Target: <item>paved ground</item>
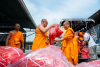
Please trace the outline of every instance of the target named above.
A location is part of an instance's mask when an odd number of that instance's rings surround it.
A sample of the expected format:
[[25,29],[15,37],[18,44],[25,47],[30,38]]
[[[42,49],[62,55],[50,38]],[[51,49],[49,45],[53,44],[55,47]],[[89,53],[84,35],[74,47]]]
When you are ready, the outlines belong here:
[[31,52],[31,50],[25,50],[25,53],[27,53]]

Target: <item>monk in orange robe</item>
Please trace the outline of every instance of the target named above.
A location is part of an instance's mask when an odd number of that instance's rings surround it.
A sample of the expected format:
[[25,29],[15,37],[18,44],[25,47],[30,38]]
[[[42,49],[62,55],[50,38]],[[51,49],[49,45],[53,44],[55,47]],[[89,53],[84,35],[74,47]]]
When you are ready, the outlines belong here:
[[78,64],[78,54],[81,53],[80,49],[78,45],[78,40],[80,40],[78,34],[78,32],[75,32],[75,35],[73,39],[74,49],[74,65]]
[[73,64],[74,64],[74,43],[73,45],[74,32],[72,28],[70,28],[70,23],[67,21],[63,23],[63,25],[66,31],[64,36],[58,40],[55,40],[51,43],[53,43],[57,42],[62,41],[62,45],[61,48],[65,55],[65,56],[68,60],[69,61]]
[[21,44],[22,42],[22,49],[24,52],[24,40],[22,32],[19,31],[20,27],[20,25],[19,24],[15,24],[15,30],[9,32],[9,33],[6,40],[6,46],[16,47],[20,49]]
[[82,43],[84,43],[84,37],[83,39],[84,34],[83,36],[82,32],[79,32],[79,36]]
[[37,27],[35,31],[35,37],[33,41],[32,50],[31,48],[32,51],[38,49],[46,47],[49,43],[48,44],[48,39],[47,32],[50,28],[55,26],[55,24],[53,24],[46,28],[46,27],[48,23],[46,19],[42,19],[41,24],[37,26]]
[[79,32],[79,36],[81,40],[85,39],[83,38],[84,34],[83,36],[82,32]]

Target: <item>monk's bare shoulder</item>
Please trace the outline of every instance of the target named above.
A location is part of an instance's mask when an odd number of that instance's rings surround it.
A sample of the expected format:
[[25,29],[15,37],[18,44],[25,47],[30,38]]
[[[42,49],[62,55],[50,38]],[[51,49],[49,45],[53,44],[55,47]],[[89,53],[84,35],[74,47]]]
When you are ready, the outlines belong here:
[[43,25],[40,24],[36,27],[41,27]]
[[40,23],[37,27],[37,29],[41,29],[43,27]]
[[9,32],[9,34],[13,34],[14,32],[14,30],[13,30]]

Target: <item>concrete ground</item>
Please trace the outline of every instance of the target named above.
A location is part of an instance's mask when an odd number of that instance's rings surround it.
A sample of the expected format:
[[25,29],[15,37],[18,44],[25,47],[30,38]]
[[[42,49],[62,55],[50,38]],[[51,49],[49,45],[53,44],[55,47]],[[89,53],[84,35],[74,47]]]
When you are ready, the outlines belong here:
[[25,50],[25,53],[27,53],[31,52],[31,50]]

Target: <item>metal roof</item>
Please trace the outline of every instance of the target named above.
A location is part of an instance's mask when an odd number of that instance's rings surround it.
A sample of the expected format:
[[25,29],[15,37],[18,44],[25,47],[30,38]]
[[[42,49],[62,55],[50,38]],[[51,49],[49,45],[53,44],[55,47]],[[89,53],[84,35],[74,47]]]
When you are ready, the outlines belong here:
[[27,28],[34,29],[36,28],[36,25],[29,12],[23,1],[24,0],[0,0],[0,32],[4,31],[7,32],[15,28],[13,27],[15,23],[19,23],[21,27],[21,31],[25,31],[24,30],[23,28]]
[[95,21],[95,25],[99,24],[100,22],[100,8],[98,11],[93,14],[93,15],[88,18],[90,19],[94,19]]
[[[75,32],[76,31],[77,31],[81,29],[86,27],[87,24],[90,28],[91,24],[94,24],[96,22],[92,19],[61,19],[63,20],[59,23],[62,24],[59,26],[63,26],[63,22],[65,21],[69,21],[71,26]],[[87,28],[88,30],[88,27]]]
[[99,24],[100,24],[100,9],[92,15],[87,19],[62,19],[62,21],[60,23],[62,27],[63,21],[70,21],[71,24],[72,22],[72,26],[71,26],[74,30],[75,31],[81,30],[81,29],[86,27],[86,22],[87,24],[87,29],[91,28],[91,27],[96,25]]

